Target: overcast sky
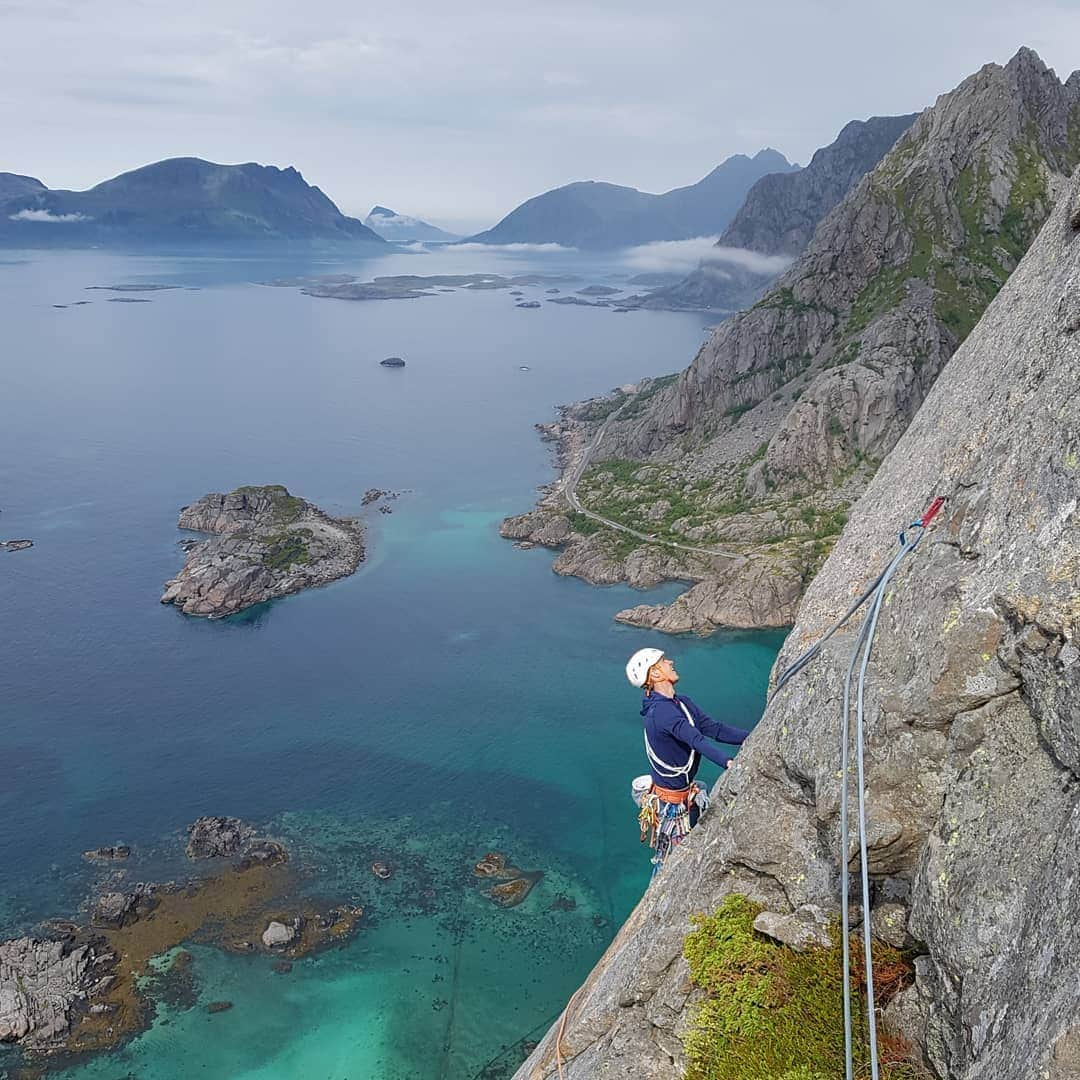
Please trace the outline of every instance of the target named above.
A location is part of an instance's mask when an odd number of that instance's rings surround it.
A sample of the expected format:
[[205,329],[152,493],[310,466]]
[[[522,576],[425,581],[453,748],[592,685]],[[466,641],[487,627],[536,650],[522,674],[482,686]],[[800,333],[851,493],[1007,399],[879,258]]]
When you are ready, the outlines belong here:
[[296,166],[347,212],[362,216],[376,203],[452,225],[488,226],[530,195],[576,179],[605,179],[656,192],[695,181],[732,152],[752,153],[768,144],[802,164],[849,119],[920,110],[988,60],[1004,64],[1022,43],[1033,47],[1063,78],[1080,63],[1080,0],[1071,3],[935,0],[876,3],[685,0],[664,4],[626,0],[449,0],[367,4],[360,0],[0,0],[0,170],[33,174],[52,187],[84,188],[127,169],[173,155]]

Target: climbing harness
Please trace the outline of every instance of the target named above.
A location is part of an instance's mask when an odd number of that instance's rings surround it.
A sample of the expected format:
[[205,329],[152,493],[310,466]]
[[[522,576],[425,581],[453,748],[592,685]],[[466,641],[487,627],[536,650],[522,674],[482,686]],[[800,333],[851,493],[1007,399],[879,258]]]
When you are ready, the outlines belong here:
[[[651,765],[660,776],[674,780],[685,776],[688,781],[693,772],[698,758],[697,752],[691,749],[686,763],[681,767],[668,764],[658,757],[653,750],[648,739],[647,733],[643,732],[646,754]],[[691,713],[682,701],[677,702],[690,725],[696,727]]]
[[695,806],[702,812],[709,807],[709,798],[706,790],[694,782],[688,788],[677,790],[664,788],[654,784],[642,798],[639,816],[640,838],[641,843],[648,841],[655,853],[652,859],[654,878],[670,851],[684,840],[692,829],[691,814]]
[[[676,781],[683,781],[688,785],[683,788],[671,789],[650,783],[647,789],[641,785],[642,777],[636,778],[632,785],[632,797],[640,808],[639,821],[641,842],[648,840],[655,853],[652,859],[654,878],[671,849],[679,844],[691,830],[691,811],[696,805],[702,813],[709,805],[708,793],[697,784],[690,782],[700,755],[691,748],[686,762],[681,766],[673,765],[658,757],[650,744],[647,733],[643,733],[646,754],[652,768],[657,775]],[[696,727],[691,713],[683,702],[676,701],[690,725]]]
[[863,940],[871,1073],[871,1080],[879,1080],[879,1071],[870,930],[870,903],[866,822],[866,796],[864,754],[865,733],[864,714],[865,681],[878,621],[887,587],[903,559],[915,549],[928,527],[944,505],[945,499],[939,496],[934,499],[922,517],[909,525],[907,530],[916,530],[909,540],[904,530],[899,533],[899,549],[885,568],[840,619],[812,646],[797,657],[779,676],[772,696],[818,655],[823,645],[869,600],[870,606],[859,629],[845,677],[841,731],[841,889],[845,1058],[845,1080],[853,1080],[853,1058],[850,979],[849,840],[848,811],[850,719],[853,675],[858,666],[855,745]]

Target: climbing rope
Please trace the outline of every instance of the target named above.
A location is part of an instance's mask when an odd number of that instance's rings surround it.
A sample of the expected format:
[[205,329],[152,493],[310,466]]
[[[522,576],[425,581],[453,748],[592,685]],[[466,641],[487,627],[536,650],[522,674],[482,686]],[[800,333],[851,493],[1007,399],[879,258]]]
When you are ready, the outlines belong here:
[[852,679],[858,666],[856,696],[856,770],[864,964],[866,984],[871,1080],[879,1080],[879,1070],[871,945],[864,747],[865,743],[864,701],[866,677],[878,621],[887,587],[904,558],[916,548],[926,530],[943,506],[945,499],[937,496],[922,517],[907,527],[915,533],[908,539],[904,530],[899,535],[900,547],[886,567],[848,610],[816,643],[801,654],[779,676],[773,694],[817,656],[823,645],[870,599],[870,606],[857,635],[845,677],[841,731],[841,840],[840,844],[845,1065],[846,1080],[853,1080],[853,1051],[850,976],[850,892],[848,802],[850,763],[849,752]]

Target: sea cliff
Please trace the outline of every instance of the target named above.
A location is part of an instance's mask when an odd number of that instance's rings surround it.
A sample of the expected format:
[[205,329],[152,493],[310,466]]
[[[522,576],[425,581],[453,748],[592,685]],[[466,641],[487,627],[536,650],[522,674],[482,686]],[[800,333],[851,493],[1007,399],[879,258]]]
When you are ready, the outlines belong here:
[[[949,1080],[1062,1080],[1075,1076],[1080,1032],[1080,893],[1072,886],[1080,848],[1080,600],[1080,519],[1077,501],[1080,435],[1080,178],[1074,176],[1032,248],[955,355],[861,497],[829,558],[808,588],[779,666],[820,637],[894,553],[897,533],[938,494],[947,497],[946,510],[896,576],[882,612],[866,696],[871,926],[911,942],[915,981],[888,1006],[883,1029],[910,1046],[924,1069]],[[683,945],[694,913],[712,913],[730,894],[742,894],[777,917],[811,928],[837,911],[840,861],[855,854],[839,850],[841,688],[856,630],[851,624],[826,645],[813,665],[773,696],[757,729],[714,790],[714,806],[656,879],[558,1022],[516,1076],[521,1080],[554,1076],[561,1052],[567,1077],[666,1080],[685,1074],[685,1037],[706,994],[692,983]]]

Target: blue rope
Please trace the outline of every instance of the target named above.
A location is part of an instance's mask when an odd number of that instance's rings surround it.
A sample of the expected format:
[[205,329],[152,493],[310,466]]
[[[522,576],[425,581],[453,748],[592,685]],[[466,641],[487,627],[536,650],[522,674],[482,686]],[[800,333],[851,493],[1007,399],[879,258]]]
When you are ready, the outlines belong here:
[[907,529],[899,532],[900,549],[864,592],[815,644],[798,656],[778,677],[772,696],[817,656],[823,646],[868,600],[872,601],[856,637],[844,682],[841,731],[841,887],[845,1080],[853,1080],[854,1067],[850,975],[850,922],[849,817],[851,688],[856,666],[858,670],[856,701],[856,767],[861,898],[863,917],[863,944],[871,1066],[871,1080],[879,1080],[879,1072],[870,926],[870,895],[867,841],[865,762],[865,682],[879,617],[887,587],[903,559],[916,548],[927,526],[944,501],[938,498],[922,520],[912,522],[907,528],[916,530],[912,539],[907,539]]

